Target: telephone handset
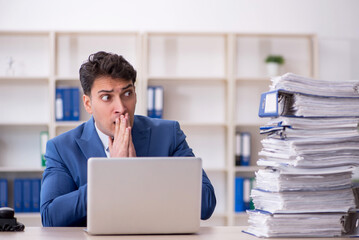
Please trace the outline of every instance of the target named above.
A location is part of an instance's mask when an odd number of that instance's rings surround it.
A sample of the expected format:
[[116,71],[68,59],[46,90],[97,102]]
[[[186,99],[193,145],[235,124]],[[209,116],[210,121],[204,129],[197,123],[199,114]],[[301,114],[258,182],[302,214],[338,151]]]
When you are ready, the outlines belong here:
[[15,213],[13,209],[8,207],[1,207],[0,210],[0,232],[3,231],[23,231],[25,227],[24,225],[16,221],[18,220],[14,217],[14,213]]

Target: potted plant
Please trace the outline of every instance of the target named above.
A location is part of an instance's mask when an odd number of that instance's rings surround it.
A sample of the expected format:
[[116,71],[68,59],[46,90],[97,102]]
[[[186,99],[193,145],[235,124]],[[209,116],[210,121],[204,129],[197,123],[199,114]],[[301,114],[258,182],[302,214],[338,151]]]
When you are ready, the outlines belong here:
[[279,75],[279,69],[280,65],[283,65],[285,61],[283,57],[284,56],[278,55],[268,55],[265,61],[267,65],[267,72],[270,77]]

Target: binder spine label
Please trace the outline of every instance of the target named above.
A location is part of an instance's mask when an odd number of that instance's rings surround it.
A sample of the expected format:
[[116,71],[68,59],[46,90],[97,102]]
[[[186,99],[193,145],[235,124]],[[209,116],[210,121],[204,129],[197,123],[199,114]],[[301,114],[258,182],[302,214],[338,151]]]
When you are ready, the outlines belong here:
[[241,150],[240,165],[243,166],[248,166],[250,165],[251,151],[251,137],[250,133],[241,133],[241,146],[242,146]]
[[258,112],[259,117],[268,117],[272,116],[274,117],[278,116],[278,90],[274,91],[268,92],[261,94],[261,97],[259,109],[259,114]]
[[275,93],[270,93],[266,95],[265,102],[265,108],[264,112],[267,113],[276,113],[278,108],[277,107],[278,102],[277,101],[277,92]]
[[154,88],[152,87],[148,87],[147,94],[147,113],[148,117],[153,117],[154,113]]
[[155,117],[158,118],[162,118],[163,108],[163,88],[161,87],[156,87],[155,92],[155,107],[154,105],[155,111]]
[[235,150],[235,165],[238,166],[240,165],[241,149],[242,148],[241,143],[241,136],[240,132],[236,132],[236,136],[235,139],[236,143]]
[[63,109],[63,89],[61,89],[57,88],[56,91],[55,108],[55,117],[57,121],[59,121],[63,120],[64,116]]

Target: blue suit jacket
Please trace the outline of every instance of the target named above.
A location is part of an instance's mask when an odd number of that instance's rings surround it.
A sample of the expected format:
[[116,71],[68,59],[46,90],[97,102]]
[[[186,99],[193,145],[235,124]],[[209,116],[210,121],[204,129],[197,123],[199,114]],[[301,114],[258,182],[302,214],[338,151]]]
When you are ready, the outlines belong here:
[[[92,119],[72,130],[56,137],[48,141],[45,157],[46,159],[46,168],[43,174],[41,193],[41,207],[40,209],[43,226],[86,226],[87,206],[87,160],[91,157],[106,157],[103,145],[96,131],[93,117]],[[166,120],[154,119],[142,116],[135,116],[132,132],[132,137],[137,156],[139,157],[152,156],[194,156],[185,139],[186,137],[180,128],[178,122]],[[201,219],[208,219],[213,213],[216,203],[216,199],[213,187],[205,172],[203,170],[202,196]]]

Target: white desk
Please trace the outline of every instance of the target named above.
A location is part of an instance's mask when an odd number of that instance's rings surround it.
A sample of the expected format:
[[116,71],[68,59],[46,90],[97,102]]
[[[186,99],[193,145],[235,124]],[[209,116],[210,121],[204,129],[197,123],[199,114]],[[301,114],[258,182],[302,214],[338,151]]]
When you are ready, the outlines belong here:
[[[115,239],[126,240],[152,240],[156,239],[157,240],[258,240],[262,239],[243,233],[242,231],[246,227],[201,227],[200,231],[196,234],[186,235],[145,235],[101,236],[92,236],[83,231],[83,228],[78,227],[74,228],[67,227],[61,228],[26,227],[24,232],[0,232],[0,239],[9,240],[13,239],[24,240],[32,240],[71,239],[82,240],[80,239],[95,240],[111,240]],[[316,238],[306,238],[304,240],[311,240]],[[321,240],[327,239],[329,238],[317,238]],[[348,238],[334,238],[338,240]],[[303,238],[296,239],[299,240],[303,240]],[[291,238],[291,240],[295,240],[295,238]],[[279,239],[283,240],[283,238]]]

